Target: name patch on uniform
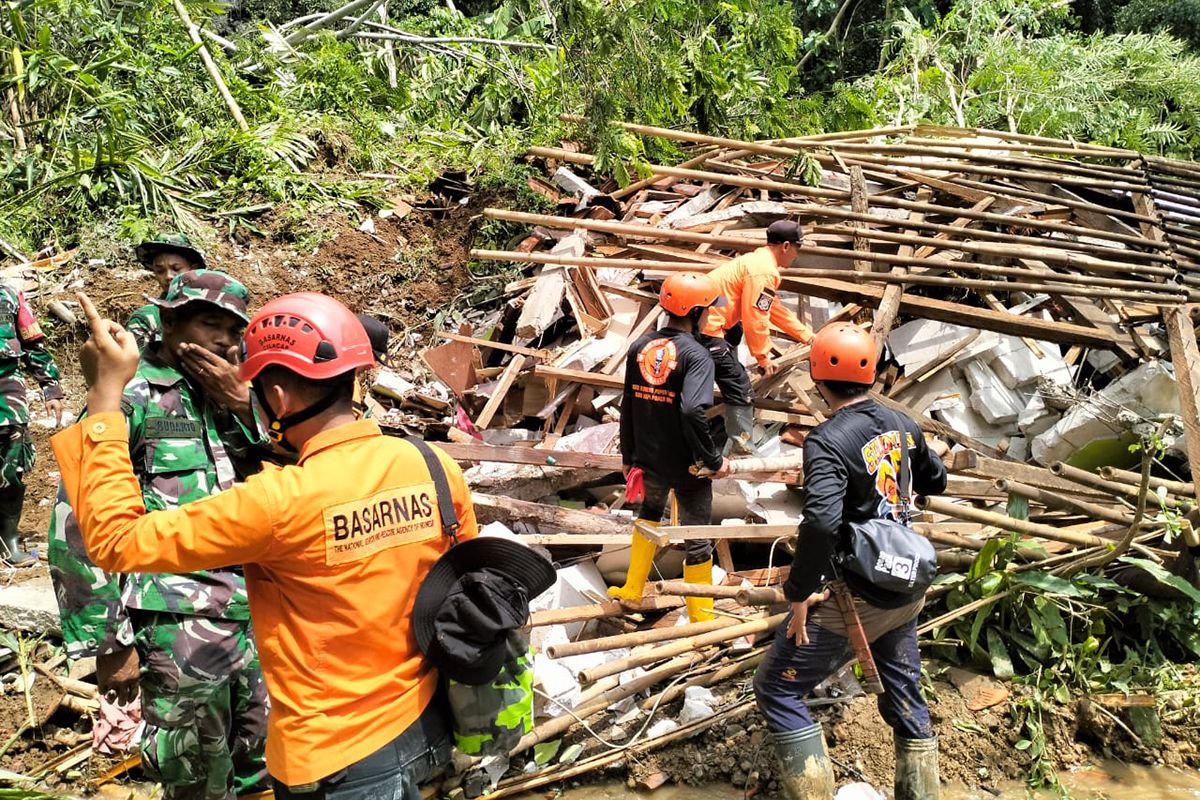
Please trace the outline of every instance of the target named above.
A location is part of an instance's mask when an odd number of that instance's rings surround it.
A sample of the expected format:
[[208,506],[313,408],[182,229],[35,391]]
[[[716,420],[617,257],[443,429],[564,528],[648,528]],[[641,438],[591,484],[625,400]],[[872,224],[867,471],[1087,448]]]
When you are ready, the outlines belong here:
[[762,312],[769,312],[775,299],[775,295],[770,289],[764,289],[760,294],[755,303],[755,307]]
[[184,438],[195,439],[203,438],[203,428],[199,421],[184,418],[164,417],[149,417],[144,420],[144,439],[153,439]]
[[326,565],[336,565],[364,558],[385,549],[420,542],[441,535],[440,519],[435,489],[432,483],[427,483],[381,491],[369,497],[326,508],[324,513]]

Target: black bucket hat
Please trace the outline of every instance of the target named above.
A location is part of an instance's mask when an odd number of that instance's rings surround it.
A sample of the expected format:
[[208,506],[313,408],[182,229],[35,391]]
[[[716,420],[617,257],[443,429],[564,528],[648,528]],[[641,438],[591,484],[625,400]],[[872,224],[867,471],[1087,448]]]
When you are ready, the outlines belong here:
[[368,336],[376,362],[385,366],[392,366],[388,353],[389,331],[385,323],[373,316],[361,313],[356,316],[362,324]]
[[554,584],[557,575],[551,562],[539,553],[521,543],[501,537],[484,536],[461,542],[450,549],[435,563],[421,585],[413,609],[413,629],[419,647],[428,660],[450,679],[469,685],[483,685],[492,682],[500,672],[507,658],[509,636],[524,625],[528,617],[528,602]]

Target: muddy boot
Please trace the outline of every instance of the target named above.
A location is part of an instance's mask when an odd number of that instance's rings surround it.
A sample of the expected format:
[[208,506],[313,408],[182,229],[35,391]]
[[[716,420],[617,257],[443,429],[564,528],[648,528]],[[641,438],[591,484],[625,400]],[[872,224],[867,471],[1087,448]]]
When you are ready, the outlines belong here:
[[[625,584],[621,587],[611,587],[607,590],[608,596],[621,600],[636,602],[641,600],[657,548],[654,542],[646,538],[635,529],[632,539],[630,564],[627,572]],[[641,518],[640,523],[658,528],[658,524]]]
[[[685,598],[689,621],[693,623],[712,620],[713,616],[712,611],[714,604],[714,598],[696,597],[689,596]],[[687,583],[707,585],[712,585],[713,579],[713,561],[710,557],[706,562],[698,564],[684,564],[684,579]]]
[[937,738],[921,739],[905,739],[898,736],[895,739],[895,755],[896,761],[894,791],[895,800],[939,800],[939,773],[937,743]]
[[779,778],[788,800],[831,800],[834,792],[834,779],[832,765],[827,753],[822,728],[819,722],[802,729],[772,735],[772,741],[779,763]]
[[727,406],[724,415],[725,427],[728,438],[726,446],[726,455],[735,456],[746,456],[755,455],[757,451],[753,441],[753,427],[754,423],[752,406]]
[[23,503],[23,496],[14,500],[10,498],[4,502],[0,502],[0,556],[10,564],[14,565],[27,563],[33,560],[31,555],[20,550],[18,529]]

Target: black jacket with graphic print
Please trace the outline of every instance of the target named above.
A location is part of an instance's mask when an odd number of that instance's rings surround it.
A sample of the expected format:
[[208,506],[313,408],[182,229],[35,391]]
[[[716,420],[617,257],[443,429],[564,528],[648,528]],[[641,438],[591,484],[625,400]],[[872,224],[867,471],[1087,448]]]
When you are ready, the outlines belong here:
[[[892,412],[869,399],[845,406],[806,436],[803,449],[805,506],[794,561],[783,591],[791,602],[802,601],[834,579],[834,554],[847,548],[848,523],[893,516],[894,487],[899,469],[897,420],[902,418],[910,438],[910,484],[914,494],[931,495],[945,491],[948,473],[939,458],[928,449],[918,425],[908,417]],[[892,602],[847,575],[847,582],[854,593],[877,606],[896,606],[911,601]]]
[[621,449],[624,465],[640,467],[670,484],[695,480],[689,473],[691,465],[700,464],[714,470],[721,468],[722,457],[712,438],[706,412],[713,404],[714,364],[707,350],[691,333],[668,328],[646,333],[631,346],[627,357],[620,425]]

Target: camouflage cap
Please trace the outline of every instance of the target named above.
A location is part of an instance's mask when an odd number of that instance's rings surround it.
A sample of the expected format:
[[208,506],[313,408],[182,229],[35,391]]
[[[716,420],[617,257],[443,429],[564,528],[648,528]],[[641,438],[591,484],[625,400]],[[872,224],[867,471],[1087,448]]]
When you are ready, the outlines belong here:
[[145,297],[153,304],[162,308],[174,309],[193,302],[205,302],[216,306],[235,315],[245,322],[249,322],[247,308],[249,301],[249,292],[243,284],[225,273],[207,269],[200,269],[179,274],[173,278],[164,297],[160,298]]
[[164,233],[141,243],[135,249],[135,254],[138,260],[145,265],[149,265],[158,254],[166,252],[178,254],[203,268],[207,265],[203,252],[191,242],[187,236],[181,233]]

